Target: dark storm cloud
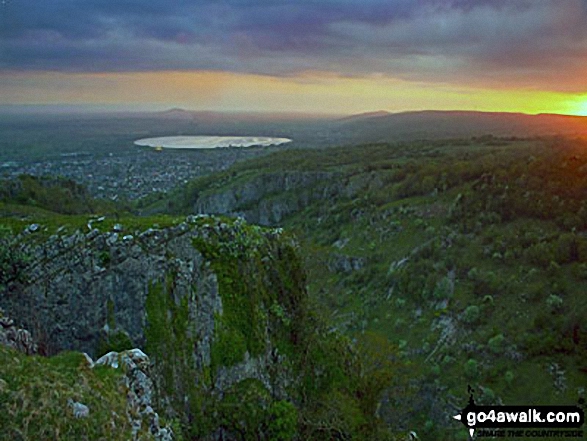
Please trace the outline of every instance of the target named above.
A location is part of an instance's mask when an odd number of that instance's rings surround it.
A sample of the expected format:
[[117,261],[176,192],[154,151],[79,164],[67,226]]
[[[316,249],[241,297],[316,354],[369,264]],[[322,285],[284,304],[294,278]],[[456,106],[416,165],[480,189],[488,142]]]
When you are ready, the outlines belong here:
[[[173,69],[209,69],[287,75],[306,70],[332,71],[345,75],[381,74],[409,79],[457,82],[523,81],[528,78],[555,89],[571,89],[579,87],[587,52],[587,0],[332,0],[264,1],[208,0],[190,1],[108,0],[11,0],[0,8],[0,68],[7,70],[124,71]],[[551,84],[554,78],[560,78],[559,84]]]

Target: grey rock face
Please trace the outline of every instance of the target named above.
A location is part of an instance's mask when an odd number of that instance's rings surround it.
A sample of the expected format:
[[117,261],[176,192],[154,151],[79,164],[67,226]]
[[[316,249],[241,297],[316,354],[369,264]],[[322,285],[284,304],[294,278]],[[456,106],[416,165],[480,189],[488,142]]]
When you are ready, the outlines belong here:
[[[154,328],[153,308],[160,308],[162,320],[171,320],[158,330],[163,334],[171,328],[171,340],[166,340],[150,353],[154,363],[153,371],[148,373],[149,358],[137,350],[108,354],[95,362],[126,369],[129,391],[133,392],[133,424],[138,434],[147,424],[154,435],[161,428],[151,403],[155,402],[158,410],[173,418],[187,417],[191,405],[186,390],[197,386],[200,396],[221,399],[232,386],[248,379],[258,380],[276,399],[288,399],[288,389],[295,381],[287,360],[274,346],[279,330],[269,307],[288,291],[272,287],[272,281],[279,285],[279,273],[271,267],[294,245],[282,238],[280,229],[268,231],[245,223],[242,219],[231,222],[200,216],[189,216],[188,221],[169,228],[152,227],[138,232],[125,226],[126,239],[114,231],[102,232],[95,229],[85,232],[65,233],[64,229],[45,242],[22,237],[21,242],[31,257],[26,282],[9,284],[0,294],[0,305],[33,333],[43,354],[52,355],[64,350],[74,350],[87,353],[88,367],[103,349],[105,338],[120,339],[135,347],[144,347],[159,337],[149,334]],[[227,284],[227,275],[219,270],[206,250],[209,245],[212,255],[226,253],[231,256],[230,265],[244,266],[250,258],[248,273],[230,273],[233,278],[254,274],[267,290],[267,299],[251,306],[251,310],[258,313],[256,327],[258,338],[255,355],[232,356],[231,362],[225,362],[220,348],[227,347],[237,353],[240,343],[249,333],[230,341],[222,331],[231,327],[229,307],[230,292],[220,290],[222,279]],[[10,342],[18,342],[26,350],[33,351],[28,337],[10,337]],[[13,325],[0,320],[0,344],[2,340],[2,329]],[[186,316],[180,326],[175,319]],[[162,432],[160,439],[170,439]],[[181,353],[174,352],[181,345]]]
[[27,330],[18,328],[12,319],[5,317],[1,308],[0,311],[0,345],[8,346],[26,354],[31,355],[37,353],[37,347],[31,335]]
[[326,198],[333,192],[341,191],[343,185],[338,180],[336,174],[327,172],[302,172],[297,171],[285,173],[269,173],[258,176],[247,182],[230,187],[222,191],[216,191],[212,194],[200,196],[194,203],[194,211],[198,213],[241,215],[250,222],[258,223],[262,225],[276,225],[285,217],[307,206],[311,201]]
[[132,349],[121,353],[111,352],[103,356],[95,362],[94,366],[106,365],[115,368],[122,368],[125,372],[124,380],[127,391],[127,412],[132,428],[132,441],[141,439],[140,432],[144,425],[157,441],[170,441],[174,439],[172,430],[168,427],[161,427],[159,416],[153,409],[153,400],[154,386],[149,372],[150,364],[149,357],[139,349]]
[[354,197],[368,189],[373,190],[383,187],[383,182],[375,175],[346,176],[342,173],[305,171],[289,171],[277,173],[265,173],[244,182],[240,179],[221,190],[216,189],[212,192],[199,195],[193,204],[193,210],[197,213],[238,215],[243,216],[247,221],[264,225],[278,225],[286,217],[304,208],[314,201],[320,200],[329,201],[335,196]]
[[290,372],[284,365],[285,357],[279,354],[275,348],[258,357],[252,357],[246,352],[245,358],[242,362],[230,367],[223,367],[219,369],[216,375],[214,383],[214,389],[221,392],[228,389],[231,385],[247,379],[255,379],[260,381],[267,390],[271,392],[274,397],[278,399],[286,399],[288,395],[286,388],[292,384],[292,380],[289,376]]
[[[29,251],[33,256],[33,263],[28,270],[30,282],[25,285],[8,287],[4,293],[0,293],[0,304],[14,316],[19,317],[37,338],[43,352],[50,355],[66,349],[83,351],[95,357],[104,326],[108,324],[125,331],[136,346],[144,345],[145,301],[151,285],[165,282],[166,274],[172,272],[178,275],[175,292],[178,299],[186,296],[203,305],[219,303],[214,274],[204,264],[203,258],[192,246],[191,239],[199,233],[195,230],[176,228],[140,234],[133,240],[119,240],[117,233],[104,233],[97,235],[94,229],[88,236],[78,232],[41,245],[31,245]],[[197,310],[196,322],[209,329],[214,310],[204,307]]]
[[349,256],[338,254],[333,254],[329,260],[328,265],[328,269],[332,272],[341,272],[348,273],[354,271],[359,270],[363,268],[365,264],[365,260],[364,258]]

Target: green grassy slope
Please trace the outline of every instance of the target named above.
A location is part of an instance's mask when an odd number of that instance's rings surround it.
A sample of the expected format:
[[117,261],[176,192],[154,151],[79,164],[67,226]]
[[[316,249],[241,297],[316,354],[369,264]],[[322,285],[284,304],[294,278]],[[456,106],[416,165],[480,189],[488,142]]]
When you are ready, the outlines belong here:
[[[64,353],[51,358],[25,355],[7,347],[0,346],[0,440],[52,439],[95,439],[126,440],[131,439],[131,426],[126,414],[126,395],[121,378],[121,371],[107,367],[90,368],[82,354],[78,353]],[[91,412],[87,418],[75,418],[69,400],[80,402],[88,406]],[[151,439],[148,433],[143,433],[144,439]]]
[[575,140],[520,140],[485,137],[481,139],[358,146],[309,152],[288,151],[238,165],[225,173],[192,183],[178,200],[185,201],[186,211],[198,196],[245,183],[254,176],[283,171],[328,171],[337,173],[347,186],[360,181],[361,191],[350,196],[344,192],[309,203],[282,223],[296,233],[302,242],[311,295],[321,303],[340,329],[354,337],[374,333],[399,348],[402,363],[409,368],[402,384],[391,387],[382,416],[397,428],[419,428],[428,439],[458,437],[460,426],[453,429],[447,412],[466,403],[468,383],[475,388],[478,401],[512,404],[575,403],[587,383],[587,201],[587,143]]
[[52,213],[73,214],[122,211],[122,205],[109,201],[91,198],[85,187],[69,179],[58,177],[38,177],[27,175],[21,175],[17,178],[9,179],[0,179],[0,214],[7,216],[19,214],[18,206],[22,207],[23,213],[32,212],[36,209],[48,211]]

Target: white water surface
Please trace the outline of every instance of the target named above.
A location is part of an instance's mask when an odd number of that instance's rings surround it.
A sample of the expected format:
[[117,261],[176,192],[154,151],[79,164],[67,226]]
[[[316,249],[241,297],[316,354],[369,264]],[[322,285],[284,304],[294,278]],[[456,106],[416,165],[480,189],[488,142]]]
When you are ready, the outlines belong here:
[[209,149],[227,147],[242,147],[279,145],[293,141],[287,138],[261,137],[221,136],[172,136],[168,137],[147,138],[136,140],[134,144],[140,146],[169,148],[176,149]]

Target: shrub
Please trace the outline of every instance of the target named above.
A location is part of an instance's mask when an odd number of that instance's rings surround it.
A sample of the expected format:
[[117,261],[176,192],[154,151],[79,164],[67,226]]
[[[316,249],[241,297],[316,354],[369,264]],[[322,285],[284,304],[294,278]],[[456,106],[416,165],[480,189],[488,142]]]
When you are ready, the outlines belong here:
[[444,277],[436,286],[433,293],[433,297],[438,300],[441,300],[451,298],[453,293],[453,287],[451,282],[448,277]]
[[503,349],[504,344],[505,342],[505,338],[503,334],[498,334],[493,337],[489,339],[488,344],[490,350],[495,354],[499,354]]
[[549,267],[550,263],[556,259],[555,254],[551,245],[547,243],[542,242],[532,246],[525,250],[525,254],[530,263],[534,264],[540,267],[545,269]]
[[478,278],[480,273],[478,269],[475,267],[474,267],[470,269],[467,274],[468,279],[473,281],[477,279]]
[[563,303],[563,299],[559,296],[554,294],[551,294],[547,299],[546,301],[547,305],[553,313],[554,312],[559,311],[562,307]]
[[473,380],[477,378],[478,374],[478,365],[477,361],[473,359],[469,359],[465,364],[464,368],[465,374],[465,375],[469,380]]
[[487,387],[482,387],[480,388],[482,393],[480,398],[480,402],[483,404],[489,404],[494,402],[496,398],[495,392],[491,389]]
[[504,378],[505,378],[506,383],[510,386],[515,378],[515,377],[514,373],[512,371],[508,370],[505,374]]
[[480,309],[477,305],[472,305],[468,307],[464,310],[463,317],[463,321],[468,324],[472,324],[476,322],[479,318],[480,314]]
[[101,338],[98,344],[98,348],[97,352],[100,356],[112,351],[119,352],[132,349],[134,345],[127,332],[119,329],[107,334],[105,337]]
[[8,228],[0,224],[0,288],[12,282],[25,282],[28,278],[26,269],[31,259],[23,245],[18,243],[17,237],[13,235],[12,231]]
[[449,355],[445,355],[442,360],[442,365],[447,365],[451,364],[454,360],[454,357],[453,357]]
[[292,403],[282,400],[271,403],[269,410],[270,420],[268,426],[269,435],[271,440],[275,440],[284,441],[293,439],[296,434],[298,416],[296,407]]

